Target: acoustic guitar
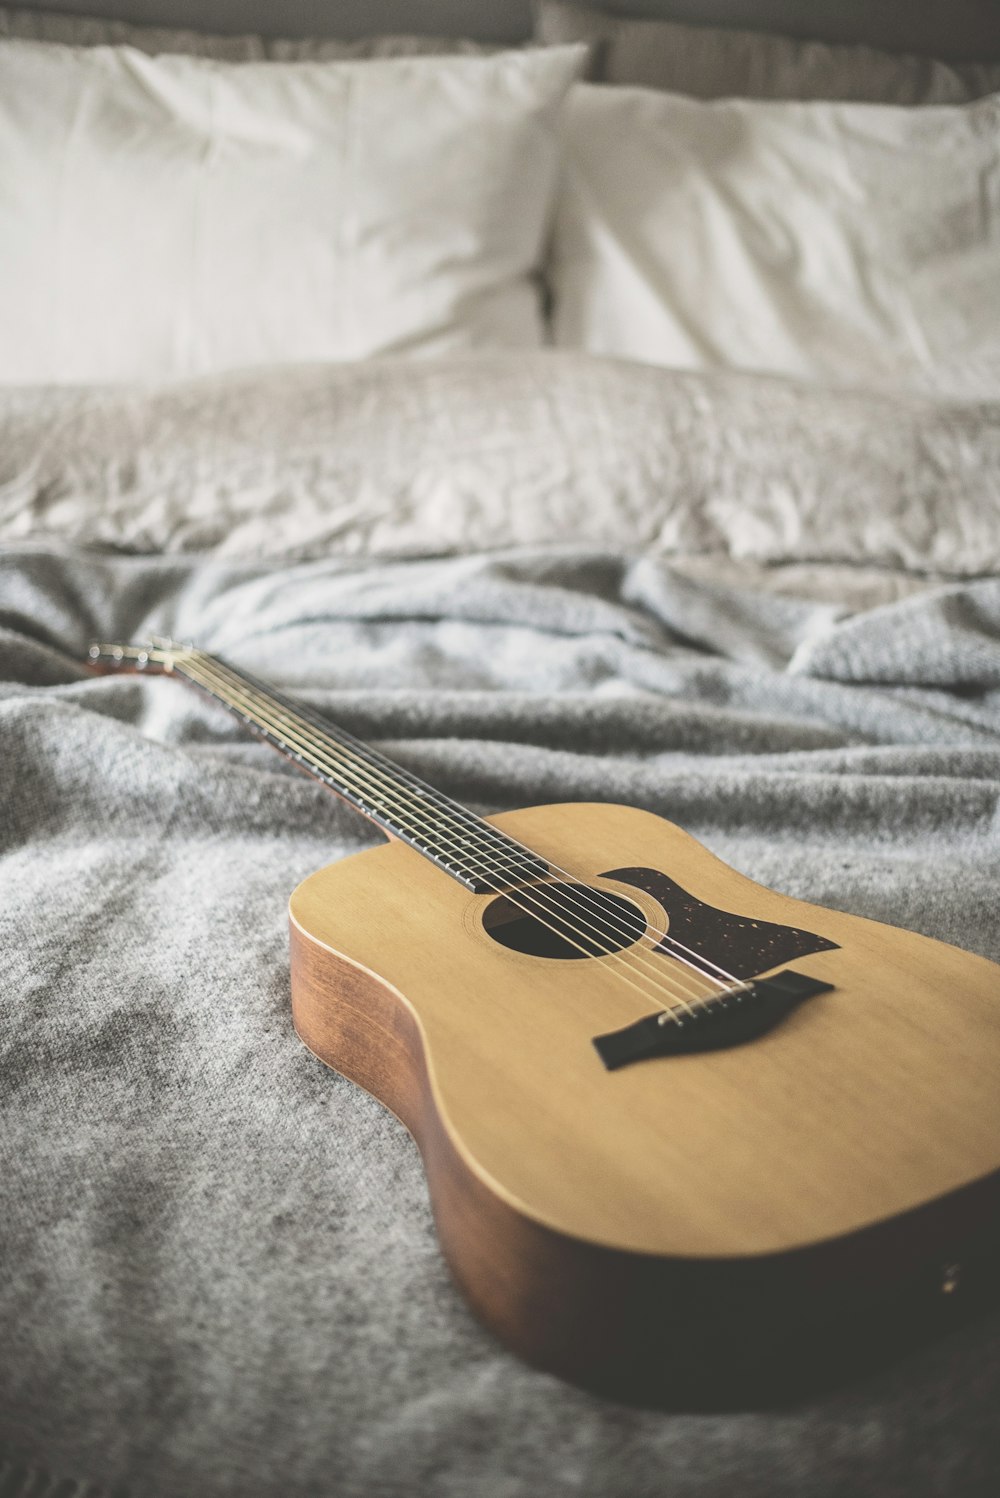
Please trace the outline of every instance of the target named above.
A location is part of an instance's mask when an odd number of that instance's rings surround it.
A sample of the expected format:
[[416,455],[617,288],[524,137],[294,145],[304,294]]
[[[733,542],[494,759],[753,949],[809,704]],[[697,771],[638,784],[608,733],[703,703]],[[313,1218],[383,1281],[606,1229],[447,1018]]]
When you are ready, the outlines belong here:
[[783,896],[732,870],[677,826],[644,810],[613,804],[550,804],[483,818],[253,676],[197,649],[160,640],[149,646],[92,645],[91,667],[165,672],[195,685],[381,828],[390,840],[318,871],[296,888],[290,900],[292,1021],[303,1042],[320,1060],[373,1093],[403,1121],[421,1148],[440,1242],[455,1279],[479,1317],[529,1363],[621,1398],[694,1405],[743,1401],[801,1387],[819,1367],[848,1365],[878,1325],[905,1328],[991,1274],[1000,1235],[1000,966],[929,938]]

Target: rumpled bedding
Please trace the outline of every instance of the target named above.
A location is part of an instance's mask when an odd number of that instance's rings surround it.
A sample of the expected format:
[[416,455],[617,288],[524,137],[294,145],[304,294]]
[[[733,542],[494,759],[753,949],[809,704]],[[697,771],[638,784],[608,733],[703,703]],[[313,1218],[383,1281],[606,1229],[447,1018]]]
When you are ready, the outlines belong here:
[[[1000,1318],[987,1314],[884,1367],[781,1409],[698,1415],[626,1409],[527,1368],[496,1344],[465,1309],[438,1254],[418,1153],[402,1126],[373,1100],[317,1063],[297,1042],[289,1022],[286,898],[302,876],[375,840],[370,826],[177,681],[88,675],[79,663],[91,638],[188,637],[292,692],[479,811],[557,800],[614,799],[648,807],[682,824],[737,869],[791,894],[928,933],[1000,961],[1000,587],[996,416],[981,408],[927,408],[886,431],[886,410],[835,393],[824,403],[778,382],[676,380],[598,361],[578,374],[580,398],[546,387],[531,360],[516,420],[499,377],[492,394],[500,466],[516,467],[519,423],[542,477],[496,490],[492,507],[441,475],[403,518],[399,550],[367,505],[323,531],[380,428],[376,475],[426,449],[386,397],[385,372],[361,372],[371,411],[340,370],[239,379],[250,404],[206,391],[52,395],[5,400],[7,487],[0,554],[0,1110],[0,1492],[26,1495],[61,1480],[145,1498],[571,1498],[993,1495],[1000,1466]],[[453,400],[451,434],[487,485],[489,423],[477,447],[458,379],[430,367],[411,376]],[[658,470],[637,440],[655,408],[672,432]],[[646,517],[621,499],[642,473],[662,508]],[[580,415],[545,471],[539,432]],[[755,434],[748,410],[811,413]],[[672,513],[710,539],[661,543]],[[611,499],[593,477],[632,457]],[[608,414],[598,394],[621,382],[635,393]],[[260,493],[245,494],[255,441],[262,452]],[[467,546],[441,520],[455,505],[470,529]],[[184,510],[183,451],[189,437],[194,484]],[[536,496],[539,533],[515,534]],[[560,517],[557,467],[575,501]],[[246,426],[218,423],[213,398]],[[281,486],[282,424],[290,460]]]
[[1000,569],[1000,403],[950,404],[919,396],[836,390],[743,373],[684,373],[561,350],[526,350],[422,361],[382,359],[355,365],[291,367],[215,377],[166,388],[26,389],[0,399],[0,541],[54,534],[80,544],[143,552],[204,552],[235,559],[424,555],[566,543],[764,567],[818,564],[969,576]]

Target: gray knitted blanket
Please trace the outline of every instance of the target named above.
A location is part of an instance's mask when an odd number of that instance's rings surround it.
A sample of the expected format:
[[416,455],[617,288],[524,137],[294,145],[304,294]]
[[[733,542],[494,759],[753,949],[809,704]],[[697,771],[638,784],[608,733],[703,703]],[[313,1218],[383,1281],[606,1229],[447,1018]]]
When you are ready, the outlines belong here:
[[685,576],[667,561],[591,550],[512,550],[428,560],[262,562],[99,556],[50,540],[0,553],[0,1109],[0,1473],[0,1492],[45,1492],[46,1472],[77,1494],[125,1489],[135,1498],[653,1498],[825,1498],[996,1494],[1000,1465],[1000,1323],[985,1317],[880,1371],[779,1411],[686,1416],[622,1408],[522,1366],[478,1326],[451,1285],[436,1246],[418,1154],[401,1125],[360,1090],[325,1070],[298,1043],[289,1023],[286,901],[298,879],[372,840],[371,828],[193,693],[169,679],[88,678],[78,663],[91,637],[185,636],[278,683],[478,810],[574,798],[634,802],[677,820],[738,869],[791,894],[913,928],[1000,960],[1000,580],[964,580],[855,613],[833,603],[734,589]]

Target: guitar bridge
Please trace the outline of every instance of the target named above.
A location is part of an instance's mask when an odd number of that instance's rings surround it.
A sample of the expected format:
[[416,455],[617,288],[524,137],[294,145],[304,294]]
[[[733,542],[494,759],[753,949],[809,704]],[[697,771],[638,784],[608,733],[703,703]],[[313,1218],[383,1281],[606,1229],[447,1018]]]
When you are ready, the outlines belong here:
[[722,991],[693,1006],[691,1013],[681,1009],[660,1010],[624,1028],[592,1038],[593,1043],[608,1071],[652,1057],[692,1054],[749,1043],[776,1026],[805,999],[833,989],[833,985],[787,968],[769,977]]

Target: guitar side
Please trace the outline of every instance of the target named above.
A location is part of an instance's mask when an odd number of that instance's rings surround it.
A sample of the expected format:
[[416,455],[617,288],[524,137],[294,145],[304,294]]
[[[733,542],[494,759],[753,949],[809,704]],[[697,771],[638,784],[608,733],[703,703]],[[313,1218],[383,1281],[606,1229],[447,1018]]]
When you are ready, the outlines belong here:
[[[824,1334],[834,1367],[836,1332],[911,1301],[950,1305],[948,1275],[971,1277],[1000,1232],[1000,968],[938,942],[778,896],[733,872],[672,824],[630,808],[573,804],[505,814],[490,820],[546,857],[597,878],[605,869],[636,865],[667,871],[700,899],[766,921],[781,921],[820,932],[828,944],[801,965],[834,986],[763,1040],[715,1055],[657,1058],[609,1075],[590,1044],[595,1033],[640,1018],[649,1001],[612,983],[608,961],[561,962],[500,953],[481,925],[489,897],[469,895],[398,843],[358,855],[305,880],[291,902],[293,1018],[299,1035],[318,1057],[371,1092],[403,1119],[422,1151],[440,1242],[456,1280],[481,1319],[528,1362],[622,1397],[700,1404],[762,1397],[765,1365],[800,1388],[804,1362],[816,1366],[816,1337]],[[914,1125],[866,1170],[865,1136],[919,1088]],[[666,924],[656,900],[633,894],[651,924]],[[878,973],[903,987],[886,998],[878,991]],[[588,849],[601,848],[602,869],[587,868]]]

